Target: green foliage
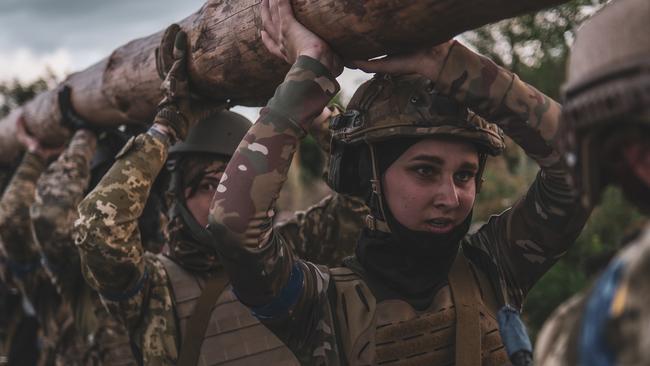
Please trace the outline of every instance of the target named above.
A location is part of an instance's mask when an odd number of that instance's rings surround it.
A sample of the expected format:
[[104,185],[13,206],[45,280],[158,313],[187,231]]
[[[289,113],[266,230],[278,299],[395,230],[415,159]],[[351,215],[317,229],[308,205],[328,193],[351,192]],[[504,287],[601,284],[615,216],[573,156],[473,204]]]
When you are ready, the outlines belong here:
[[325,157],[323,152],[314,138],[310,135],[309,135],[301,141],[299,148],[300,175],[303,182],[308,183],[316,179],[321,179],[324,167]]
[[15,79],[13,81],[0,83],[0,118],[8,115],[11,110],[20,106],[33,98],[38,94],[47,90],[57,83],[56,77],[51,73],[49,73],[45,76],[38,79],[30,83],[22,83]]
[[556,307],[564,301],[590,284],[593,277],[604,268],[609,261],[625,242],[625,237],[633,233],[645,219],[622,195],[619,189],[609,188],[603,195],[602,203],[595,208],[584,229],[574,245],[567,253],[538,283],[530,293],[526,301],[524,313],[527,319],[531,334],[535,335],[540,329],[544,321]]

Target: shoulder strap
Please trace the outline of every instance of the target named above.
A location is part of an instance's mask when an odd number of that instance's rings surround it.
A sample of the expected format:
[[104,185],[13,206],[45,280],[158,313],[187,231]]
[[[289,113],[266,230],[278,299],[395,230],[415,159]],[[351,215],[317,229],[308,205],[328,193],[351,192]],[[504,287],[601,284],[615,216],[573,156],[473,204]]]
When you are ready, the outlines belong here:
[[[217,301],[229,282],[229,278],[225,271],[220,271],[213,277],[207,279],[190,317],[187,321],[184,335],[182,339],[177,365],[182,366],[197,366],[201,352],[201,349],[207,328],[211,319],[212,310]],[[183,269],[170,259],[163,255],[158,256],[169,275],[172,286],[176,296],[177,287],[181,283],[175,283],[180,277],[186,274]]]
[[478,302],[480,297],[475,281],[471,273],[467,260],[460,250],[449,273],[449,282],[456,311],[456,338],[455,340],[456,366],[473,366],[481,364],[481,336],[479,306]]
[[206,284],[200,296],[193,312],[187,323],[184,337],[182,341],[178,362],[178,366],[196,366],[201,352],[201,348],[211,316],[213,307],[221,294],[229,282],[229,278],[224,271],[220,271],[218,275],[207,280]]

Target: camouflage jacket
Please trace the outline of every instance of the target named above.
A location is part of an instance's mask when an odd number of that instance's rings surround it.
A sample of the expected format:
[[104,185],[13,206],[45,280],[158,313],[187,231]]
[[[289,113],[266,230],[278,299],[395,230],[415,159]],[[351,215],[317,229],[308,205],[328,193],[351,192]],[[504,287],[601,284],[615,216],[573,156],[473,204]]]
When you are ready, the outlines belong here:
[[0,201],[0,241],[6,254],[8,265],[16,277],[21,279],[28,288],[33,280],[33,276],[40,268],[40,258],[37,246],[32,238],[29,214],[29,208],[34,199],[36,181],[46,166],[46,162],[36,154],[25,153],[23,159],[7,187]]
[[132,357],[126,329],[106,312],[96,292],[87,286],[81,273],[79,255],[72,238],[73,225],[78,216],[77,207],[87,189],[90,178],[90,163],[96,148],[96,137],[91,131],[79,130],[75,134],[63,154],[45,170],[37,182],[36,195],[30,210],[34,236],[42,257],[42,262],[44,266],[65,302],[70,306],[74,322],[59,346],[64,363],[69,365],[80,364],[93,364],[97,365],[110,364],[136,364]]
[[645,365],[650,363],[650,350],[647,346],[650,330],[647,325],[650,320],[650,312],[647,307],[650,302],[650,284],[647,280],[650,267],[650,221],[645,226],[610,263],[591,288],[576,295],[559,307],[545,323],[538,337],[535,352],[536,365]]
[[[150,188],[166,160],[169,146],[166,141],[155,134],[141,134],[130,141],[118,156],[117,161],[97,186],[79,205],[79,217],[75,226],[75,240],[81,255],[83,273],[90,285],[99,291],[106,306],[128,328],[132,340],[138,347],[145,365],[175,364],[178,357],[180,339],[171,282],[159,256],[144,252],[140,239],[137,222],[148,196]],[[283,227],[286,235],[308,238],[319,235],[330,228],[340,227],[338,231],[330,231],[332,242],[338,245],[340,238],[355,238],[361,226],[361,217],[355,229],[352,221],[357,215],[344,212],[363,210],[358,202],[340,197],[326,199]],[[300,254],[323,256],[328,260],[338,260],[351,252],[341,252],[338,247],[332,249],[314,248],[308,245],[295,248]],[[324,220],[338,220],[337,212],[350,221],[339,226]],[[344,228],[354,228],[355,234],[347,234]],[[313,261],[319,258],[310,256]],[[354,241],[346,247],[350,248]]]
[[[344,319],[328,296],[330,270],[299,259],[292,255],[284,238],[276,233],[270,224],[274,214],[272,208],[285,179],[293,155],[311,120],[338,90],[338,84],[321,64],[309,57],[300,57],[293,66],[231,159],[213,201],[209,229],[224,236],[221,250],[234,287],[241,301],[251,307],[258,317],[290,347],[302,362],[312,364],[339,364],[341,356],[336,344],[342,336],[335,333],[335,318]],[[492,218],[476,233],[463,240],[463,248],[495,284],[500,302],[520,307],[529,289],[566,250],[579,234],[587,216],[565,179],[568,174],[552,142],[558,127],[560,106],[504,69],[462,47],[458,47],[450,54],[447,64],[436,81],[436,87],[467,105],[488,119],[495,120],[504,131],[515,139],[542,168],[527,194],[510,209]]]
[[26,153],[8,185],[0,202],[0,248],[4,251],[7,261],[7,265],[12,274],[13,281],[24,299],[24,311],[29,314],[37,316],[42,333],[39,340],[43,346],[39,356],[41,364],[49,364],[56,361],[62,331],[70,317],[68,309],[62,305],[59,297],[46,273],[41,269],[39,252],[32,235],[29,208],[33,201],[37,179],[46,167],[45,161],[37,155],[30,153]]

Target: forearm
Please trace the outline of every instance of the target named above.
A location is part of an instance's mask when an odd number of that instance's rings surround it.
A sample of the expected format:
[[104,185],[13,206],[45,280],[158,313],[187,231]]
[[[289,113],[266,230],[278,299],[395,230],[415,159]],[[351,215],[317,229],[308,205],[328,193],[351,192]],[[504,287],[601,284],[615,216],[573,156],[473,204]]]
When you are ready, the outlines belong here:
[[153,182],[162,168],[167,157],[168,143],[165,139],[145,133],[129,141],[118,155],[115,163],[95,188],[79,205],[79,218],[75,224],[75,241],[80,252],[84,274],[89,284],[105,295],[127,293],[140,286],[144,275],[143,251],[138,226],[138,219],[142,213]]
[[279,240],[273,240],[272,223],[274,214],[273,207],[285,180],[294,153],[309,124],[322,110],[338,90],[338,84],[325,67],[311,58],[301,57],[292,68],[282,84],[278,87],[274,96],[262,111],[259,119],[251,128],[231,159],[213,200],[210,216],[210,229],[217,238],[222,257],[240,298],[249,305],[264,305],[277,295],[289,279],[292,268],[290,255]]
[[31,234],[29,208],[34,200],[36,181],[45,168],[46,161],[39,156],[28,152],[24,156],[22,161],[6,189],[0,201],[0,234],[9,262],[18,267],[25,266],[31,266],[34,262],[38,262],[39,255]]
[[71,236],[74,223],[78,216],[77,207],[87,189],[90,178],[90,162],[95,152],[96,146],[96,138],[92,132],[85,130],[79,130],[74,135],[68,147],[60,157],[48,167],[38,180],[36,191],[35,200],[31,207],[30,212],[34,234],[38,246],[45,257],[45,265],[50,272],[58,277],[65,276],[64,272],[71,272],[78,273],[78,254]]
[[470,50],[458,42],[454,42],[438,75],[433,75],[437,91],[454,98],[488,120],[497,124],[503,131],[523,148],[529,156],[537,161],[540,166],[545,167],[555,164],[560,156],[553,142],[560,123],[561,105],[528,84],[522,81],[513,73],[497,65],[493,61]]

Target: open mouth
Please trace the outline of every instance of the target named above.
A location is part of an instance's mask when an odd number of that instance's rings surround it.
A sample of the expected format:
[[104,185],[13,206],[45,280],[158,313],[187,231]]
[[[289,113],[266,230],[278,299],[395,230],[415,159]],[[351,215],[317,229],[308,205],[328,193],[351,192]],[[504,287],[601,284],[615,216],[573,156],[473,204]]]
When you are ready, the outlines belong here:
[[453,229],[453,222],[451,219],[443,218],[438,218],[436,219],[432,219],[426,221],[428,228],[430,232],[439,233],[445,233]]

